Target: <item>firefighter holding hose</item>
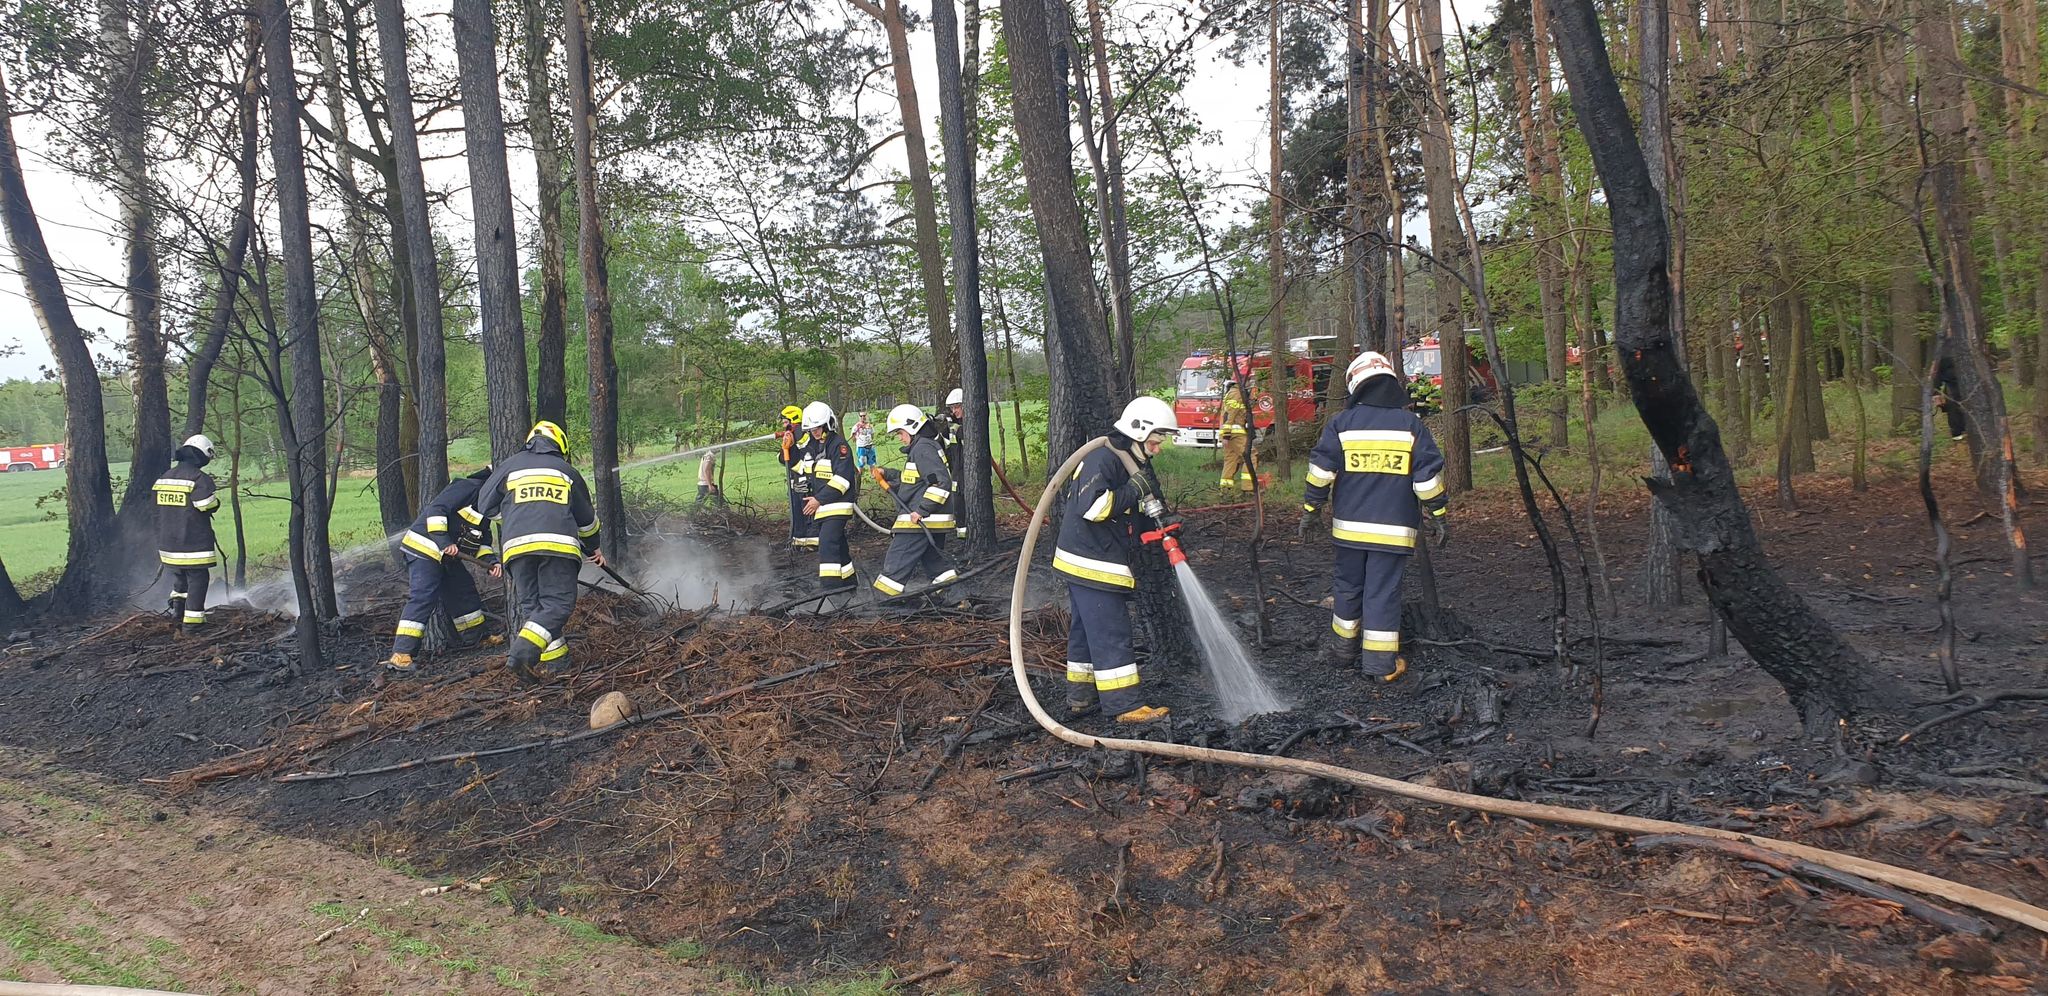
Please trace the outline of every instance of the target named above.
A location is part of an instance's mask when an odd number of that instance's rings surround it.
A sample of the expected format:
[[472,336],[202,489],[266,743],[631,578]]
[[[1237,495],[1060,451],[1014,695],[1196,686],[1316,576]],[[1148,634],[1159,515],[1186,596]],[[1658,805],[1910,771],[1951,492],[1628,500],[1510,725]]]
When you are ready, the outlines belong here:
[[197,634],[208,621],[205,610],[210,568],[217,564],[215,536],[211,519],[221,504],[213,477],[202,469],[215,455],[215,446],[208,436],[195,433],[174,452],[174,463],[151,487],[159,513],[159,557],[171,577],[170,610],[182,636]]
[[408,576],[408,598],[396,625],[391,655],[382,663],[387,672],[400,677],[415,674],[414,656],[424,639],[426,622],[437,608],[447,611],[459,647],[502,644],[503,638],[495,634],[478,637],[485,620],[480,594],[461,557],[474,557],[496,577],[503,573],[490,540],[490,524],[474,507],[482,484],[493,474],[488,466],[450,483],[424,506],[401,540]]
[[1141,523],[1147,520],[1162,534],[1167,514],[1148,464],[1179,428],[1170,404],[1160,399],[1142,395],[1126,405],[1105,445],[1086,455],[1070,482],[1052,567],[1067,581],[1071,622],[1067,669],[1068,707],[1077,714],[1098,706],[1124,724],[1150,723],[1165,718],[1169,710],[1146,703],[1134,654],[1129,601],[1138,584],[1131,563],[1138,546]]
[[790,404],[780,411],[781,426],[776,435],[780,451],[779,460],[784,467],[790,507],[790,545],[794,548],[814,548],[818,545],[816,521],[803,511],[809,495],[807,473],[799,470],[799,464],[808,462],[813,440],[800,426],[804,409]]
[[846,529],[855,509],[857,471],[850,443],[840,434],[835,413],[827,403],[814,400],[800,412],[801,428],[811,442],[795,466],[804,477],[805,500],[800,510],[813,521],[811,543],[818,551],[818,582],[826,592],[852,588],[856,581]]
[[523,449],[498,464],[492,476],[480,487],[473,509],[482,518],[499,520],[500,552],[515,603],[510,610],[522,625],[510,642],[507,666],[522,682],[532,684],[567,671],[569,664],[565,630],[577,602],[579,573],[585,557],[600,568],[606,564],[600,548],[600,524],[586,481],[570,463],[567,436],[556,422],[536,422]]
[[870,468],[877,482],[889,491],[899,510],[892,526],[892,540],[872,587],[892,601],[907,589],[906,581],[914,576],[929,579],[933,585],[950,583],[957,574],[943,553],[947,536],[952,534],[955,518],[949,510],[955,483],[942,450],[944,427],[938,418],[927,419],[919,406],[901,403],[889,412],[885,428],[903,443],[906,460],[902,471],[879,467]]
[[1400,654],[1401,583],[1423,526],[1440,546],[1446,537],[1447,502],[1442,477],[1444,459],[1424,421],[1407,408],[1408,396],[1391,362],[1380,353],[1362,352],[1347,368],[1348,407],[1330,419],[1310,456],[1300,535],[1329,507],[1335,548],[1332,631],[1322,658],[1331,666],[1350,667],[1362,661],[1367,676],[1391,682],[1406,672],[1406,661]]

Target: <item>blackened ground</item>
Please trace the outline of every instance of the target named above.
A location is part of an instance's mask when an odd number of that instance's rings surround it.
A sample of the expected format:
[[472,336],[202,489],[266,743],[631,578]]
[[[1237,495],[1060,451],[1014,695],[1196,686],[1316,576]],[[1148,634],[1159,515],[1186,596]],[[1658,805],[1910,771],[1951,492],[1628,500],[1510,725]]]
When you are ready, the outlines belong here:
[[[1941,933],[1885,903],[1788,883],[1719,855],[1636,851],[1620,839],[1393,801],[1229,769],[1097,756],[1055,743],[1028,723],[1007,672],[1008,566],[977,576],[951,604],[907,620],[858,604],[837,614],[676,611],[660,617],[616,593],[587,597],[572,628],[578,677],[539,695],[519,688],[487,652],[434,658],[420,679],[375,691],[367,666],[381,657],[400,591],[331,631],[332,669],[289,675],[284,621],[228,609],[207,641],[179,642],[157,617],[38,632],[0,658],[0,741],[176,798],[439,874],[500,875],[525,905],[566,910],[654,943],[684,938],[786,980],[883,965],[905,974],[957,962],[935,985],[1054,992],[1936,992],[2039,987],[2042,944],[2021,927],[1966,957],[1915,953]],[[1435,557],[1440,600],[1476,643],[1411,648],[1411,677],[1389,688],[1315,663],[1330,550],[1276,515],[1260,566],[1271,636],[1252,653],[1298,709],[1231,728],[1214,719],[1197,662],[1146,661],[1146,680],[1175,718],[1155,735],[1300,756],[1497,795],[1745,828],[1874,857],[2048,903],[2048,809],[2037,795],[1952,779],[2048,780],[2041,702],[2014,702],[1906,742],[1806,743],[1776,687],[1740,654],[1707,658],[1705,609],[1647,610],[1635,585],[1646,505],[1631,493],[1604,502],[1600,527],[1617,605],[1603,608],[1605,713],[1596,738],[1588,738],[1590,631],[1574,587],[1575,682],[1538,657],[1550,643],[1548,571],[1518,504],[1496,496],[1456,503],[1455,542]],[[1927,531],[1909,481],[1882,483],[1867,495],[1818,479],[1801,483],[1802,513],[1782,514],[1754,495],[1767,546],[1796,588],[1916,702],[1938,700]],[[1995,521],[1960,528],[1957,596],[1964,676],[1973,688],[2042,686],[2048,610],[2005,578]],[[1192,563],[1254,645],[1248,510],[1189,513]],[[322,780],[280,780],[533,742],[584,731],[590,701],[613,688],[678,716],[572,743]],[[1025,646],[1043,701],[1059,701],[1064,628],[1058,584],[1034,575],[1032,593],[1055,606],[1030,618]],[[772,521],[706,540],[784,573],[763,603],[809,590],[811,561],[779,550]],[[857,530],[854,551],[865,581],[888,539]],[[1940,712],[1938,706],[1883,721],[1893,733]]]

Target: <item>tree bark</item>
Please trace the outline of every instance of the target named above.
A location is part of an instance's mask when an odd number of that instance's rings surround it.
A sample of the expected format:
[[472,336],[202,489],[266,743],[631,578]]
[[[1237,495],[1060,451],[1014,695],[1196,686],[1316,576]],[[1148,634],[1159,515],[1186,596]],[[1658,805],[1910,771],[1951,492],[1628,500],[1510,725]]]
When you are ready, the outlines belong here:
[[[1292,369],[1288,346],[1287,300],[1289,287],[1286,235],[1286,202],[1283,153],[1287,108],[1282,67],[1281,34],[1285,0],[1271,0],[1268,24],[1269,97],[1268,144],[1269,190],[1267,248],[1271,296],[1269,318],[1271,362],[1268,390],[1272,406],[1271,438],[1274,446],[1274,468],[1280,480],[1291,478],[1288,410]],[[1398,275],[1400,260],[1393,260]]]
[[14,112],[4,76],[0,76],[0,213],[26,294],[56,364],[65,402],[66,432],[65,484],[68,531],[65,566],[58,581],[37,604],[61,613],[82,615],[91,612],[126,576],[110,568],[115,517],[107,457],[104,410],[97,368],[72,311],[25,185],[22,163],[12,127]]
[[[1368,231],[1367,187],[1368,135],[1364,125],[1368,93],[1362,0],[1348,0],[1345,10],[1346,40],[1346,236],[1344,246],[1344,267],[1347,278],[1347,320],[1339,323],[1340,340],[1334,368],[1344,371],[1364,343],[1370,342],[1370,278],[1367,249]],[[1343,377],[1332,374],[1327,404],[1330,411],[1341,411],[1348,393]]]
[[958,374],[959,362],[949,314],[944,257],[940,242],[935,189],[928,159],[928,151],[914,77],[906,25],[900,0],[852,0],[853,5],[881,24],[888,39],[895,88],[903,130],[915,232],[915,248],[920,265],[927,330],[943,399],[946,383]]
[[454,0],[452,7],[475,237],[479,310],[493,459],[502,459],[521,449],[532,424],[517,254],[517,234],[511,195],[498,82],[496,28],[490,0]]
[[260,25],[252,18],[246,18],[245,36],[249,49],[237,93],[237,109],[240,145],[236,161],[239,191],[235,215],[226,248],[217,268],[217,282],[204,338],[187,363],[187,409],[184,434],[188,436],[201,432],[206,418],[211,375],[228,337],[243,280],[243,269],[254,226],[254,208],[257,184],[259,94],[261,47]]
[[563,422],[567,419],[565,254],[561,210],[564,187],[562,154],[553,114],[551,78],[548,69],[550,37],[541,0],[521,0],[525,39],[528,129],[533,143],[536,166],[542,285],[539,336],[536,344],[535,405],[537,418]]
[[1544,332],[1546,376],[1554,395],[1544,403],[1550,419],[1546,444],[1568,449],[1564,385],[1566,358],[1567,315],[1564,299],[1561,251],[1556,244],[1557,232],[1552,219],[1560,202],[1553,187],[1557,174],[1546,164],[1538,104],[1532,94],[1544,85],[1548,73],[1536,74],[1530,49],[1542,54],[1546,48],[1532,43],[1528,49],[1512,36],[1507,46],[1511,59],[1518,123],[1522,138],[1524,176],[1533,202],[1530,224]]
[[324,486],[327,466],[326,394],[318,322],[317,284],[311,244],[311,223],[303,144],[299,128],[302,105],[296,90],[295,63],[291,46],[292,14],[285,0],[254,0],[264,31],[265,74],[271,125],[270,133],[285,287],[282,336],[290,358],[290,415],[296,441],[289,458],[298,471],[294,480],[294,514],[302,534],[313,607],[319,621],[339,616],[329,540],[330,507]]
[[419,423],[416,503],[430,501],[448,482],[445,341],[442,318],[439,271],[413,112],[413,98],[402,0],[373,0],[391,134],[407,268],[417,345],[413,353],[415,409]]
[[[1546,376],[1552,392],[1546,405],[1550,419],[1548,445],[1561,450],[1569,449],[1567,381],[1568,351],[1568,314],[1565,301],[1566,270],[1560,241],[1564,236],[1563,216],[1565,191],[1559,135],[1560,117],[1553,106],[1551,59],[1548,34],[1549,0],[1532,3],[1533,26],[1531,65],[1533,73],[1533,136],[1537,142],[1539,174],[1531,180],[1540,180],[1545,194],[1537,199],[1536,228],[1540,301],[1544,310]],[[1581,349],[1581,376],[1595,377],[1599,358],[1595,351]],[[1549,286],[1547,301],[1542,295],[1541,286]]]
[[608,281],[608,250],[602,225],[596,169],[595,139],[597,110],[593,95],[594,67],[589,47],[591,16],[589,0],[569,0],[565,10],[565,33],[580,230],[579,251],[583,283],[594,498],[601,521],[607,525],[601,538],[608,555],[624,561],[629,543],[619,477],[618,404],[618,373],[613,344],[613,320]]
[[989,379],[982,319],[978,226],[975,211],[976,164],[969,124],[959,42],[960,25],[953,0],[933,0],[933,17],[948,213],[952,220],[951,238],[960,380],[963,394],[962,460],[965,465],[951,470],[963,482],[961,504],[970,558],[993,553],[996,527],[993,498]]
[[1100,298],[1094,285],[1088,240],[1075,189],[1066,105],[1053,55],[1053,41],[1043,0],[1002,0],[1003,34],[1010,56],[1012,106],[1016,122],[1020,162],[1039,239],[1049,301],[1047,349],[1049,394],[1046,467],[1055,468],[1083,443],[1107,429],[1114,414],[1113,386],[1107,373],[1113,368]]
[[1111,283],[1112,316],[1119,360],[1118,383],[1123,393],[1134,396],[1138,390],[1136,329],[1129,248],[1130,244],[1124,162],[1120,134],[1121,107],[1116,100],[1110,72],[1102,0],[1087,0],[1091,49],[1101,116],[1101,148],[1107,183],[1104,193],[1105,210],[1101,223],[1107,268]]
[[1448,112],[1449,98],[1443,70],[1445,38],[1440,0],[1418,0],[1414,7],[1419,27],[1421,61],[1430,85],[1420,142],[1432,252],[1439,262],[1430,269],[1435,314],[1433,323],[1442,358],[1442,402],[1446,431],[1441,445],[1445,458],[1445,482],[1450,493],[1459,494],[1472,488],[1470,415],[1461,410],[1468,402],[1469,382],[1462,283],[1452,275],[1464,267],[1465,251],[1454,198],[1458,179]]
[[1617,352],[1636,408],[1673,470],[1670,484],[1653,488],[1658,500],[1671,503],[1681,528],[1680,545],[1699,556],[1702,582],[1713,605],[1755,660],[1785,688],[1811,736],[1834,734],[1838,721],[1898,706],[1898,689],[1879,680],[1860,656],[1788,586],[1766,560],[1720,443],[1717,426],[1700,403],[1670,332],[1667,230],[1662,211],[1607,55],[1592,0],[1561,0],[1552,25],[1579,121],[1607,196],[1614,235]]

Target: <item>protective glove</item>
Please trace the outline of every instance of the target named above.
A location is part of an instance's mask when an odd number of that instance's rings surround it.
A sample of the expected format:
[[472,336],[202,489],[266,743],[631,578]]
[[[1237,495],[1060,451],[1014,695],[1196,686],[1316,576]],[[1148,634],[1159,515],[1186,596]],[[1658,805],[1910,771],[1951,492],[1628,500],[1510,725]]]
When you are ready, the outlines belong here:
[[1440,549],[1446,545],[1448,540],[1447,516],[1431,515],[1425,515],[1425,521],[1429,534],[1429,539],[1433,546]]
[[1312,523],[1319,517],[1315,511],[1311,510],[1303,513],[1299,520],[1296,531],[1296,536],[1298,540],[1304,539]]
[[1139,510],[1156,522],[1163,521],[1167,513],[1166,507],[1161,499],[1155,495],[1146,494],[1139,502]]

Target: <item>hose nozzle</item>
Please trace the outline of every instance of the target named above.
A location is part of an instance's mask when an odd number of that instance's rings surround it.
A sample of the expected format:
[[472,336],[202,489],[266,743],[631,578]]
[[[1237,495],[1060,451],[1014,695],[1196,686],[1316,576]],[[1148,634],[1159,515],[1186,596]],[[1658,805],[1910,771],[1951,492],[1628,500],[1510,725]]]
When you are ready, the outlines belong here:
[[1169,564],[1175,566],[1186,562],[1187,558],[1178,540],[1174,535],[1181,528],[1181,522],[1174,521],[1163,525],[1158,529],[1141,533],[1140,538],[1143,543],[1159,543],[1168,560]]

